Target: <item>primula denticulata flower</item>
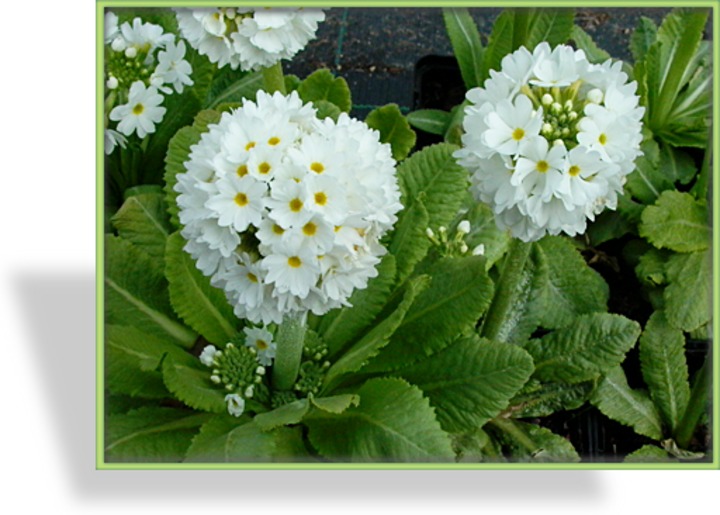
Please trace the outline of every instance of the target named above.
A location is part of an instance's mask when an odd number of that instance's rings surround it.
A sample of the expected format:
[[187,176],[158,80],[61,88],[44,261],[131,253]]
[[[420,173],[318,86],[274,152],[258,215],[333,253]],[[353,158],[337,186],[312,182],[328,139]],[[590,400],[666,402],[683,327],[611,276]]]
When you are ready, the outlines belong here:
[[502,59],[501,71],[492,71],[483,88],[469,90],[466,97],[471,103],[465,110],[463,148],[454,153],[459,162],[471,172],[472,190],[476,198],[494,208],[497,225],[503,229],[509,228],[514,236],[526,241],[534,241],[547,234],[565,233],[571,236],[585,232],[587,222],[607,208],[615,209],[627,175],[634,170],[634,159],[641,154],[643,106],[639,108],[635,82],[629,83],[621,62],[589,63],[583,51],[561,44],[552,50],[547,43],[541,43],[531,52],[523,47]]
[[[184,87],[194,85],[191,78],[192,68],[185,58],[186,48],[183,40],[176,43],[174,34],[166,34],[159,25],[144,23],[139,17],[118,26],[118,18],[113,12],[107,12],[105,18],[106,97],[106,107],[108,114],[106,121],[106,153],[110,154],[118,144],[124,147],[126,142],[124,136],[135,134],[141,138],[154,132],[156,127],[163,119],[166,109],[161,106],[165,95],[183,92]],[[116,127],[110,127],[110,121],[118,122]]]
[[[258,91],[256,102],[245,101],[242,107],[223,114],[219,122],[211,125],[191,151],[185,164],[186,172],[177,175],[176,191],[183,236],[188,242],[184,249],[193,256],[199,269],[211,279],[212,284],[223,289],[237,316],[258,323],[280,323],[286,315],[303,316],[309,311],[321,315],[333,308],[348,305],[347,299],[355,289],[366,287],[368,279],[377,276],[376,266],[386,250],[378,241],[394,224],[401,206],[394,162],[389,145],[380,143],[379,133],[343,113],[336,122],[329,118],[318,120],[311,104],[303,104],[296,92],[286,96]],[[272,357],[272,342],[263,335],[270,352],[257,345],[258,358],[268,362]],[[254,334],[247,340],[258,342],[259,334]]]
[[208,57],[210,61],[221,67],[228,65],[233,69],[256,70],[273,65],[282,59],[290,59],[298,52],[303,49],[310,40],[314,39],[318,24],[325,19],[324,11],[317,9],[289,8],[272,8],[254,9],[244,8],[186,9],[175,9],[181,34],[199,53]]

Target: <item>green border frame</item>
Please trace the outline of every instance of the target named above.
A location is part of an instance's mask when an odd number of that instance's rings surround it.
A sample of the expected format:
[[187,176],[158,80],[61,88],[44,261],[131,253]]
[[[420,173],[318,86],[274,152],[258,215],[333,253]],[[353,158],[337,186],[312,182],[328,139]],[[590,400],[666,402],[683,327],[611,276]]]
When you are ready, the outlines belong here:
[[[105,463],[104,455],[104,297],[104,187],[103,82],[104,57],[103,46],[104,10],[108,8],[127,7],[179,7],[256,5],[256,2],[191,0],[97,0],[96,5],[96,300],[96,470],[395,470],[715,470],[720,469],[720,367],[720,325],[717,318],[720,313],[720,283],[713,280],[713,336],[712,343],[713,384],[712,431],[713,461],[709,463],[554,463],[550,464],[528,463],[480,463],[476,464],[430,463],[340,463],[306,464],[284,463],[206,463],[180,464],[168,463]],[[438,7],[441,2],[443,7],[571,7],[578,5],[576,0],[447,0],[443,3],[438,0],[344,0],[341,7]],[[720,163],[715,157],[712,162],[712,180],[713,279],[720,277]],[[720,60],[720,29],[717,16],[720,11],[720,0],[694,0],[681,3],[684,8],[710,8],[712,15],[712,30],[713,62],[716,67]],[[620,7],[669,8],[678,7],[678,0],[589,0],[582,7]],[[713,152],[717,157],[720,147],[720,88],[717,81],[713,82]],[[338,1],[316,0],[263,0],[263,6],[338,7]]]

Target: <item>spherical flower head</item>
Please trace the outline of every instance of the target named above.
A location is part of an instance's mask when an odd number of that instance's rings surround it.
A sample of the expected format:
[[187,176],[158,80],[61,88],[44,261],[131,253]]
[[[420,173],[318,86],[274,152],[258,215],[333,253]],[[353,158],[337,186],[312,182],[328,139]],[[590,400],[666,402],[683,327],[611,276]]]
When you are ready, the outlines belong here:
[[323,11],[318,9],[284,8],[242,9],[219,8],[215,9],[175,9],[178,23],[182,36],[200,53],[206,56],[220,67],[228,65],[233,69],[256,70],[273,65],[282,59],[290,59],[306,45],[316,34],[318,23],[324,21],[325,15]]
[[562,44],[553,49],[546,43],[541,43],[531,52],[523,47],[504,58],[500,70],[491,72],[483,87],[470,90],[466,95],[470,105],[465,109],[463,147],[454,154],[459,163],[471,172],[472,192],[477,200],[488,203],[493,209],[497,225],[525,241],[534,241],[548,234],[582,234],[588,221],[606,208],[614,209],[626,175],[634,170],[634,159],[641,154],[643,108],[638,106],[635,82],[629,83],[620,63],[608,61],[600,65],[590,64],[583,52]]
[[[385,251],[379,240],[392,228],[401,207],[395,165],[389,145],[379,142],[379,133],[343,113],[336,122],[331,119],[319,120],[311,104],[303,104],[296,92],[286,96],[278,93],[272,95],[259,91],[255,102],[247,101],[238,109],[223,114],[218,124],[212,124],[193,147],[175,186],[183,235],[188,241],[185,250],[193,256],[199,269],[210,278],[213,285],[223,289],[237,316],[258,324],[280,323],[285,316],[304,316],[308,311],[319,315],[345,304],[354,290],[365,287],[369,279],[377,275],[376,267]],[[248,341],[265,341],[268,349],[257,348],[258,359],[263,366],[272,360],[274,344],[258,329],[248,334]]]

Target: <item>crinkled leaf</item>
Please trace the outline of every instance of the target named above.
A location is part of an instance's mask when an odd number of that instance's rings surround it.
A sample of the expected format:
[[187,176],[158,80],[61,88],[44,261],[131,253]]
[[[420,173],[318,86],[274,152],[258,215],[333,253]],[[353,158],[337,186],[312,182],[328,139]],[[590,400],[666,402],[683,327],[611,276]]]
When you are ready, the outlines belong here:
[[316,411],[306,419],[311,443],[325,457],[333,460],[357,462],[426,462],[449,461],[454,457],[449,436],[442,429],[429,402],[418,388],[396,378],[380,378],[367,381],[357,392],[361,400],[358,406],[352,407],[337,415]]
[[186,462],[200,463],[204,462],[211,463],[223,462],[232,463],[313,461],[304,449],[300,428],[279,427],[270,431],[264,431],[255,423],[243,417],[239,419],[226,415],[220,415],[213,418],[203,425],[199,433],[193,440],[187,453]]
[[643,211],[641,223],[638,228],[640,236],[645,238],[657,248],[665,248],[679,252],[692,252],[709,248],[711,240],[711,233],[709,225],[709,217],[706,202],[697,200],[690,194],[673,190],[669,190],[662,193],[655,205],[649,206]]
[[257,414],[254,418],[254,422],[261,430],[266,431],[285,425],[296,424],[300,422],[309,410],[310,406],[308,399],[299,399],[299,400],[286,404],[268,412]]
[[[484,80],[482,67],[484,56],[484,48],[481,42],[477,26],[467,10],[458,8],[446,9],[442,11],[447,33],[453,48],[453,53],[457,60],[466,89],[482,86]],[[434,134],[443,134],[444,132]]]
[[531,258],[538,267],[547,267],[547,281],[544,289],[542,305],[546,308],[541,312],[540,326],[550,329],[562,327],[573,321],[577,315],[606,311],[609,292],[608,286],[600,275],[588,266],[582,257],[569,240],[559,237],[547,236],[533,245]]
[[380,312],[388,299],[395,281],[395,257],[391,254],[386,254],[377,268],[378,276],[369,280],[366,288],[354,291],[348,301],[352,307],[346,307],[332,311],[323,316],[318,331],[328,346],[331,355],[338,351],[347,343],[360,336],[362,331],[371,323]]
[[226,343],[236,332],[240,321],[233,315],[233,309],[228,302],[222,290],[212,286],[209,279],[198,270],[191,256],[182,249],[187,241],[177,232],[171,235],[167,241],[166,264],[166,274],[169,284],[170,300],[176,312],[185,322],[210,342],[217,344]]
[[635,268],[636,275],[642,284],[652,287],[666,284],[665,270],[667,261],[671,253],[667,251],[651,248],[639,257],[639,261]]
[[666,316],[672,326],[689,332],[694,330],[709,322],[712,317],[711,309],[712,289],[712,262],[709,251],[674,255],[669,258],[666,270],[666,276],[669,284],[663,292]]
[[642,373],[653,401],[658,408],[666,425],[674,433],[677,426],[686,409],[690,395],[689,375],[685,355],[685,339],[681,330],[675,329],[669,325],[663,311],[656,311],[649,319],[640,339],[639,350]]
[[542,381],[576,383],[597,378],[622,362],[628,350],[633,346],[641,331],[639,324],[620,315],[600,313],[580,315],[569,325],[528,343],[526,349],[533,357],[536,367],[534,377]]
[[118,211],[112,218],[112,223],[122,238],[131,242],[146,253],[155,262],[162,263],[164,259],[166,240],[172,229],[168,219],[167,209],[164,199],[164,195],[160,193],[144,193],[131,196],[126,200]]
[[175,316],[169,301],[167,281],[154,265],[151,258],[131,243],[115,236],[107,235],[105,239],[105,324],[132,326],[168,342],[190,347],[196,339],[196,334],[184,326]]
[[508,406],[508,402],[522,387],[533,372],[533,362],[528,353],[516,346],[492,342],[473,336],[460,339],[431,357],[398,372],[400,376],[421,389],[437,412],[437,417],[444,430],[454,433],[473,430],[482,426]]
[[166,356],[162,364],[163,379],[168,389],[181,401],[191,407],[199,410],[217,413],[223,413],[227,410],[225,398],[226,392],[222,390],[220,386],[214,384],[210,381],[211,369],[201,363],[198,358],[188,353],[176,354]]
[[106,421],[105,448],[105,458],[107,462],[181,462],[183,457],[199,427],[209,419],[210,415],[198,413],[189,410],[161,407],[144,407],[125,414],[110,415]]
[[576,49],[583,50],[589,62],[594,63],[602,63],[611,58],[610,54],[604,50],[598,47],[592,39],[590,35],[577,25],[572,25],[570,38],[574,41]]
[[653,20],[642,15],[630,39],[630,47],[633,57],[636,62],[644,58],[645,55],[652,44],[656,41],[657,33],[657,28]]
[[661,174],[669,178],[673,182],[679,182],[684,185],[689,183],[699,171],[691,155],[684,151],[667,145],[662,145],[660,148],[661,153],[660,158],[660,170]]
[[349,112],[352,107],[351,94],[350,90],[344,78],[340,77],[336,77],[327,69],[321,69],[314,72],[301,82],[297,89],[300,98],[305,102],[314,102],[320,100],[325,100],[334,104],[344,112]]
[[241,102],[245,99],[254,101],[258,90],[262,89],[263,85],[263,75],[259,72],[247,73],[233,70],[229,67],[223,67],[217,72],[209,89],[205,103],[206,107],[211,109],[223,103],[234,102]]
[[401,161],[406,158],[414,146],[416,141],[416,134],[410,127],[408,121],[401,112],[397,104],[389,104],[372,110],[366,117],[365,122],[370,128],[379,131],[380,135],[380,142],[390,144],[392,151],[392,157],[397,161]]
[[702,459],[705,455],[701,452],[695,452],[684,449],[681,449],[673,439],[667,439],[660,443],[665,451],[672,456],[681,460],[695,460]]
[[393,335],[390,343],[373,362],[370,368],[376,370],[389,370],[415,362],[445,347],[459,335],[473,330],[479,318],[487,309],[492,298],[493,285],[485,270],[484,258],[480,255],[458,258],[441,258],[426,271],[433,278],[430,287],[421,293],[410,308],[400,326]]
[[[524,442],[519,442],[515,434],[504,433],[502,439],[509,450],[513,461],[518,462],[565,463],[579,462],[580,458],[570,441],[558,435],[547,429],[534,424],[516,421],[512,421],[518,430],[524,434]],[[534,446],[533,450],[526,448],[531,442]]]
[[575,384],[559,383],[544,383],[532,378],[511,401],[509,410],[514,418],[531,418],[548,416],[556,412],[577,409],[585,403],[596,386],[595,381],[588,381]]
[[329,397],[314,397],[310,399],[313,406],[324,411],[335,414],[340,414],[352,406],[357,406],[360,401],[360,396],[353,394],[342,394]]
[[423,259],[431,245],[431,241],[427,236],[425,230],[429,223],[429,217],[422,198],[424,194],[409,207],[406,207],[401,214],[392,234],[392,238],[388,246],[388,251],[394,256],[396,264],[396,275],[395,280],[396,284],[402,284],[412,273],[417,263]]
[[653,402],[645,391],[633,390],[628,385],[626,376],[622,368],[618,366],[610,370],[601,381],[590,400],[603,414],[616,421],[633,428],[635,432],[659,441],[663,435],[661,418]]
[[663,449],[654,445],[645,445],[637,450],[627,455],[624,461],[627,463],[655,463],[673,462],[678,461],[672,457]]
[[477,429],[471,432],[460,434],[455,434],[451,435],[453,442],[453,448],[456,455],[456,461],[459,463],[475,463],[482,462],[486,456],[487,446],[492,443],[489,436],[483,429]]
[[165,160],[165,189],[167,208],[171,218],[171,222],[174,227],[180,227],[178,216],[179,210],[176,201],[178,194],[174,189],[175,184],[177,184],[176,174],[185,173],[184,162],[187,161],[190,153],[190,147],[199,142],[201,137],[202,132],[196,128],[188,126],[181,129],[173,136],[168,145],[168,150]]
[[408,123],[413,127],[431,134],[440,135],[444,135],[451,120],[451,115],[449,112],[436,109],[423,109],[411,112],[406,116]]

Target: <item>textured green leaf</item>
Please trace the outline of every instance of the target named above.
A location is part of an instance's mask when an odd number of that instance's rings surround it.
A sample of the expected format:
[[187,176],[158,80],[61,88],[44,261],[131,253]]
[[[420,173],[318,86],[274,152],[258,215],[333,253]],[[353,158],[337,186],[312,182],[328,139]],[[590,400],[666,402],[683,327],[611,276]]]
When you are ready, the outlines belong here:
[[665,270],[667,261],[671,253],[667,251],[660,250],[653,248],[649,248],[640,258],[638,263],[635,268],[636,275],[642,284],[652,287],[662,285],[666,283]]
[[466,214],[460,217],[460,218],[469,220],[471,227],[470,233],[465,236],[465,241],[471,250],[475,249],[478,245],[482,244],[484,249],[483,255],[486,259],[486,266],[489,270],[506,252],[511,239],[508,231],[499,229],[496,225],[494,215],[491,208],[485,203],[479,203],[470,196],[469,208]]
[[685,339],[681,330],[672,328],[668,323],[664,313],[656,310],[650,318],[640,339],[639,349],[642,373],[653,401],[658,408],[666,425],[674,433],[677,426],[686,409],[690,395],[689,375],[685,355]]
[[661,153],[660,158],[660,170],[663,175],[669,178],[673,182],[679,182],[684,185],[692,181],[698,172],[698,169],[692,156],[683,150],[674,148],[668,145],[662,145],[660,149]]
[[185,322],[210,342],[217,344],[225,343],[237,332],[237,328],[240,322],[233,314],[233,309],[228,302],[223,291],[212,286],[208,277],[204,276],[196,267],[192,257],[183,250],[186,240],[177,232],[168,237],[166,256],[166,274],[169,284],[170,300],[176,312]]
[[577,409],[585,403],[596,386],[595,381],[588,381],[570,385],[566,383],[543,383],[535,379],[531,379],[511,402],[509,410],[514,418],[526,418],[545,417],[557,412]]
[[541,314],[540,326],[550,329],[562,327],[573,321],[577,315],[606,311],[609,292],[608,286],[599,274],[589,267],[570,241],[561,237],[547,236],[533,245],[531,257],[537,266],[547,268],[547,282],[544,289],[542,304],[545,308]]
[[332,311],[323,316],[318,331],[327,345],[331,356],[338,351],[347,343],[360,336],[362,330],[369,326],[385,305],[389,297],[395,281],[395,257],[391,254],[386,254],[378,266],[378,276],[369,280],[366,288],[354,291],[348,301],[352,307],[346,307]]
[[316,411],[313,416],[306,419],[311,443],[324,457],[335,460],[358,462],[432,462],[453,460],[453,453],[449,436],[442,430],[429,403],[418,388],[396,378],[369,379],[357,392],[361,400],[360,404],[336,415]]
[[227,462],[232,463],[313,461],[304,449],[299,428],[280,427],[270,431],[264,431],[256,424],[244,418],[237,419],[225,414],[213,418],[203,425],[199,433],[193,440],[186,457],[186,462],[207,463]]
[[225,399],[226,392],[222,390],[220,386],[214,384],[210,381],[211,369],[202,364],[198,358],[188,353],[168,355],[162,364],[163,379],[168,389],[182,402],[195,409],[216,413],[224,413],[227,409]]
[[262,89],[263,85],[263,76],[261,72],[245,73],[237,70],[233,70],[229,67],[224,67],[217,72],[209,89],[205,103],[205,106],[210,109],[214,108],[223,103],[234,102],[241,102],[245,99],[254,101],[258,90]]
[[[579,462],[580,458],[570,441],[546,429],[535,424],[512,421],[516,431],[503,434],[502,439],[507,447],[514,462],[567,463]],[[533,447],[532,451],[527,447]]]
[[650,204],[654,203],[663,191],[674,188],[673,178],[667,175],[661,170],[660,149],[658,145],[653,139],[642,142],[641,149],[644,155],[637,158],[635,162],[636,166],[635,170],[627,176],[627,182],[624,187],[634,198],[645,204]]
[[359,396],[354,394],[342,394],[329,397],[310,398],[310,400],[313,406],[317,408],[330,413],[339,414],[352,406],[356,406],[359,404],[360,400]]
[[577,25],[572,25],[570,38],[574,41],[576,48],[584,51],[589,62],[594,63],[602,63],[611,58],[610,54],[598,47],[592,39],[590,35]]
[[663,435],[661,418],[653,402],[646,392],[631,389],[628,385],[624,370],[618,366],[609,371],[600,382],[591,399],[592,404],[596,406],[603,414],[616,421],[633,428],[636,433],[647,436],[655,440],[661,440]]
[[473,330],[479,318],[487,309],[492,298],[493,285],[485,271],[484,258],[479,255],[459,258],[441,258],[426,271],[433,278],[430,287],[421,293],[410,308],[400,326],[392,337],[390,343],[372,363],[371,368],[375,370],[381,369],[390,370],[415,362],[445,347],[459,335]]
[[641,16],[637,26],[631,36],[630,43],[630,47],[633,57],[636,62],[644,58],[645,55],[652,44],[656,41],[657,33],[657,28],[653,20],[643,16]]
[[408,121],[401,112],[397,104],[389,104],[372,110],[366,117],[365,122],[370,128],[379,131],[380,135],[380,142],[390,144],[392,151],[392,156],[396,161],[400,161],[406,158],[414,146],[416,141],[416,134],[410,127]]
[[254,422],[261,430],[266,431],[285,425],[298,424],[309,411],[310,405],[308,399],[300,399],[290,403],[279,407],[271,411],[259,414],[254,417]]
[[[185,173],[184,162],[187,161],[190,153],[190,147],[199,142],[201,137],[202,132],[194,127],[183,127],[171,139],[168,146],[168,150],[165,160],[165,188],[167,208],[171,218],[171,223],[176,227],[180,226],[178,218],[179,208],[176,202],[178,194],[174,189],[175,184],[177,184],[176,174]],[[203,115],[202,111],[198,116]]]
[[344,78],[340,77],[334,77],[332,73],[327,69],[321,69],[314,72],[301,82],[297,90],[300,97],[304,102],[314,102],[320,100],[325,100],[334,104],[344,112],[349,112],[352,107],[351,94],[350,90]]
[[111,324],[132,326],[171,343],[176,343],[189,348],[196,340],[196,335],[177,320],[170,305],[167,288],[167,282],[154,266],[150,257],[129,242],[115,236],[107,235],[105,239],[105,324]]
[[346,374],[354,372],[363,367],[369,359],[375,357],[382,348],[387,345],[392,335],[400,324],[416,298],[428,285],[429,281],[426,276],[420,276],[408,282],[402,300],[393,311],[380,321],[348,351],[341,356],[328,370],[324,383],[326,387],[331,386],[336,379]]
[[398,176],[402,193],[401,201],[408,211],[417,202],[422,194],[426,195],[422,201],[429,215],[429,225],[433,230],[437,230],[439,226],[448,226],[454,219],[465,197],[468,186],[468,180],[467,171],[456,163],[452,154],[458,147],[445,143],[441,143],[424,148],[415,153],[398,167]]
[[522,387],[534,371],[532,358],[523,350],[516,346],[482,340],[476,336],[460,339],[431,357],[398,372],[400,376],[421,389],[437,412],[437,417],[444,430],[454,433],[474,430],[482,426],[508,406],[508,402]]
[[312,103],[317,110],[316,117],[321,120],[327,118],[331,118],[332,120],[337,122],[339,117],[342,112],[339,107],[332,103],[326,100],[317,100]]
[[489,35],[488,44],[485,50],[482,72],[482,77],[485,78],[489,76],[490,69],[498,71],[501,69],[501,59],[512,52],[521,45],[519,44],[515,46],[513,43],[515,28],[515,11],[507,9],[500,13],[494,22],[491,34]]
[[640,333],[640,327],[636,322],[615,314],[596,313],[578,316],[570,325],[546,335],[540,339],[532,340],[525,348],[533,356],[536,368],[534,376],[542,381],[576,383],[593,379],[605,373],[622,362],[627,352],[634,344]]
[[[455,8],[449,9],[442,10],[446,30],[453,48],[453,53],[457,60],[466,89],[482,86],[484,80],[482,67],[484,56],[484,50],[476,24],[466,9]],[[434,134],[443,134],[444,132]]]
[[409,207],[406,207],[402,212],[392,234],[392,238],[388,246],[388,251],[394,256],[396,264],[396,275],[395,280],[396,284],[402,284],[412,273],[417,263],[423,259],[431,245],[431,241],[427,236],[425,231],[429,224],[429,216],[422,199],[424,194]]
[[160,407],[145,407],[123,414],[110,415],[106,421],[105,448],[105,458],[107,462],[181,462],[198,428],[207,421],[210,415],[179,409]]
[[655,205],[647,207],[642,214],[642,221],[638,228],[640,236],[645,238],[657,248],[665,248],[679,252],[692,252],[709,248],[711,240],[711,234],[709,224],[709,217],[706,202],[697,200],[688,193],[671,190],[662,193]]
[[162,263],[164,259],[166,240],[172,229],[168,219],[167,209],[163,193],[142,193],[130,197],[126,200],[118,211],[112,218],[112,222],[121,237],[129,241],[149,255],[155,262]]
[[195,49],[186,44],[186,52],[185,59],[192,67],[192,74],[193,85],[189,88],[200,101],[203,105],[218,69],[215,63],[210,62],[207,56],[201,54]]
[[552,47],[561,44],[565,44],[571,36],[571,32],[574,26],[574,10],[566,8],[562,9],[542,8],[532,9],[532,14],[529,23],[529,30],[524,45],[531,50],[542,42],[547,42]]
[[408,123],[412,126],[420,130],[437,135],[444,135],[451,120],[451,116],[449,112],[435,109],[423,109],[411,112],[406,116]]
[[645,445],[633,452],[627,455],[624,461],[627,463],[652,463],[675,462],[678,461],[673,458],[663,449],[654,445]]

